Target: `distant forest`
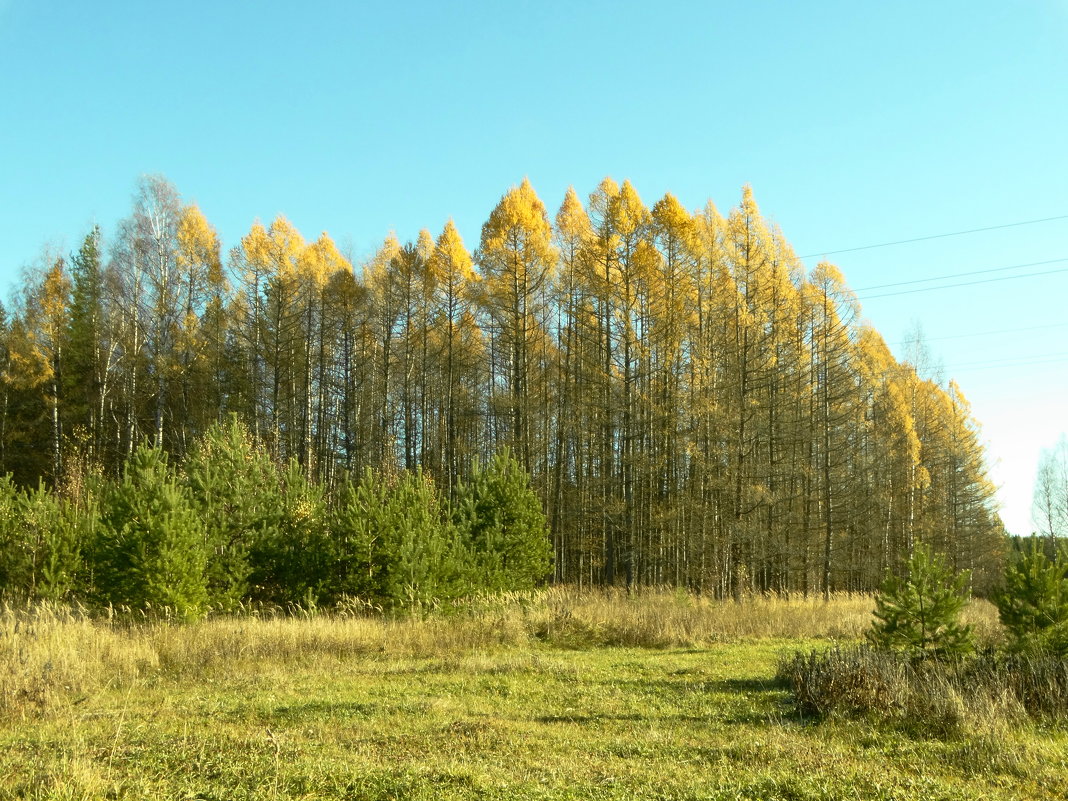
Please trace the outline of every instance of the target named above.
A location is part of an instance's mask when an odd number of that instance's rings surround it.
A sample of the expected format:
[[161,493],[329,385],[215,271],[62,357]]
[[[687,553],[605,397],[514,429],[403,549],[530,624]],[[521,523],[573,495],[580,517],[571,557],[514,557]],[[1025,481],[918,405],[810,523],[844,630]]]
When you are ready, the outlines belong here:
[[693,214],[668,193],[649,209],[630,184],[605,179],[585,202],[571,189],[553,218],[527,180],[507,192],[488,216],[475,250],[468,250],[451,220],[436,238],[427,230],[406,244],[389,234],[373,258],[355,267],[325,233],[309,242],[281,215],[267,226],[258,223],[227,253],[209,221],[162,176],[141,179],[130,212],[107,242],[95,228],[72,255],[52,255],[24,275],[0,324],[0,472],[10,472],[16,485],[45,488],[76,503],[98,479],[119,479],[127,459],[146,443],[181,465],[211,425],[236,419],[277,465],[294,465],[329,498],[364,470],[419,471],[448,500],[471,479],[472,466],[508,447],[540,499],[551,530],[552,580],[583,585],[675,585],[726,597],[752,591],[821,592],[871,590],[922,541],[944,553],[956,569],[971,569],[977,592],[997,580],[1005,542],[974,419],[957,384],[939,384],[894,358],[880,334],[861,320],[857,301],[836,267],[824,262],[807,272],[781,233],[763,218],[749,188],[725,217],[711,204]]

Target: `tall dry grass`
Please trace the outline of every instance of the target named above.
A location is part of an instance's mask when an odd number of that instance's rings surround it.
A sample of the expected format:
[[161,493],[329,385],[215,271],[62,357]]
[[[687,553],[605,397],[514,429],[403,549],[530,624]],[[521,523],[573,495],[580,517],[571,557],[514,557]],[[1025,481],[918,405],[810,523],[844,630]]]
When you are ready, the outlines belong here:
[[819,597],[805,596],[753,595],[737,602],[669,590],[646,590],[631,594],[618,590],[598,590],[580,591],[570,588],[553,588],[542,592],[528,613],[534,635],[557,645],[591,645],[657,647],[683,647],[750,639],[779,638],[817,638],[848,639],[858,637],[871,624],[872,596],[839,594],[826,601]]
[[862,644],[796,654],[779,662],[778,677],[790,687],[800,714],[828,718],[872,717],[894,722],[933,736],[956,736],[978,733],[994,734],[1013,728],[1027,718],[1049,721],[1068,720],[1068,662],[1053,655],[1012,655],[988,649],[961,659],[916,661],[901,653],[873,648]]
[[[698,647],[714,643],[764,638],[853,640],[860,637],[871,621],[872,598],[861,595],[839,595],[829,601],[808,597],[753,596],[740,602],[716,600],[672,590],[647,590],[635,594],[557,587],[530,594],[474,599],[447,611],[388,617],[355,603],[331,612],[300,612],[284,615],[275,610],[250,610],[246,614],[213,617],[191,625],[169,620],[164,612],[155,616],[91,616],[84,610],[42,605],[28,610],[0,608],[0,718],[28,717],[62,704],[77,703],[88,694],[147,675],[185,675],[220,669],[255,672],[270,664],[363,657],[429,657],[513,647]],[[990,610],[977,606],[971,613],[986,626],[991,620]]]
[[48,709],[60,702],[76,702],[82,696],[110,683],[121,683],[159,666],[158,652],[150,643],[127,627],[108,620],[92,618],[84,610],[44,604],[25,610],[0,606],[0,718],[25,717]]

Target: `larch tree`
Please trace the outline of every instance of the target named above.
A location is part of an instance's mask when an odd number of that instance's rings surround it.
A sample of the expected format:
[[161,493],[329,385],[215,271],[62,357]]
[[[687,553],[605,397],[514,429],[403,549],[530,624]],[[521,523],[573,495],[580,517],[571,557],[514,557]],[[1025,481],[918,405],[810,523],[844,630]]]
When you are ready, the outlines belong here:
[[54,484],[62,481],[64,462],[63,457],[64,435],[61,415],[64,355],[68,329],[71,297],[71,284],[64,258],[56,257],[38,279],[29,279],[22,299],[21,308],[9,337],[8,373],[16,387],[40,393],[48,418],[50,464],[49,477]]
[[573,187],[569,187],[555,219],[554,242],[558,255],[554,300],[556,349],[555,396],[551,492],[547,498],[554,545],[556,580],[576,581],[581,585],[587,577],[584,540],[589,536],[590,500],[593,462],[588,434],[593,421],[587,395],[591,373],[597,366],[590,349],[592,304],[589,272],[593,232],[589,217]]
[[482,229],[478,261],[484,280],[482,299],[490,342],[490,363],[494,397],[494,427],[498,444],[510,446],[526,471],[534,473],[539,483],[545,467],[544,442],[537,437],[544,429],[548,392],[545,384],[548,353],[548,327],[549,297],[555,261],[550,223],[544,206],[527,179],[508,191],[493,210]]
[[299,304],[298,262],[305,246],[303,237],[284,216],[278,215],[267,230],[258,222],[242,241],[247,272],[248,312],[251,316],[253,356],[252,367],[257,374],[252,383],[259,391],[262,386],[261,413],[268,426],[264,433],[272,452],[283,461],[297,454],[299,430],[298,413],[299,400],[296,383],[302,364],[301,324],[303,316]]
[[196,205],[188,205],[181,210],[177,233],[177,266],[179,271],[181,316],[178,324],[175,365],[178,387],[175,399],[175,415],[178,421],[175,434],[175,450],[180,454],[187,452],[191,438],[203,433],[218,414],[210,407],[222,405],[218,390],[222,342],[218,328],[223,282],[220,247],[217,233]]
[[392,465],[396,457],[398,423],[391,399],[395,397],[395,389],[398,379],[404,309],[402,288],[398,279],[398,264],[402,256],[402,247],[391,232],[364,271],[370,307],[369,326],[370,343],[373,348],[373,364],[372,391],[374,403],[371,439],[378,451],[373,462],[376,467]]
[[812,330],[811,337],[814,390],[813,406],[814,456],[813,469],[817,491],[813,500],[819,510],[819,531],[821,543],[821,571],[820,586],[826,600],[835,588],[833,582],[837,540],[847,537],[848,527],[845,523],[849,513],[842,508],[855,499],[850,492],[852,488],[853,444],[850,437],[858,407],[852,355],[851,328],[857,312],[856,302],[838,268],[822,261],[812,270],[807,287],[808,301],[812,311]]
[[739,206],[731,211],[726,221],[724,239],[734,287],[727,319],[729,328],[726,344],[728,368],[724,398],[731,419],[728,450],[728,463],[731,524],[728,529],[724,555],[727,587],[734,598],[751,588],[751,569],[755,537],[756,513],[766,502],[765,487],[761,484],[758,463],[762,454],[759,410],[768,403],[769,375],[772,368],[771,327],[771,279],[772,238],[747,185]]
[[300,414],[300,444],[297,456],[312,477],[318,477],[325,468],[328,475],[331,464],[325,454],[329,423],[328,400],[326,394],[329,365],[333,357],[332,350],[333,338],[327,327],[328,288],[336,273],[351,270],[351,266],[338,250],[332,239],[324,231],[316,241],[307,245],[298,257],[298,291],[302,308],[303,364],[300,379],[302,406]]
[[479,410],[477,397],[479,361],[482,349],[482,334],[477,325],[475,304],[481,279],[474,270],[473,260],[451,218],[436,241],[429,265],[434,287],[432,314],[435,333],[434,344],[438,375],[435,383],[438,401],[436,445],[430,451],[437,455],[429,469],[451,498],[457,480],[478,450],[477,421]]
[[667,194],[653,206],[651,232],[656,249],[655,269],[650,276],[649,304],[651,321],[647,389],[649,395],[643,436],[651,452],[645,475],[645,494],[651,513],[650,528],[656,532],[651,541],[656,544],[657,556],[646,579],[652,583],[683,583],[683,568],[687,561],[684,540],[683,516],[686,476],[686,459],[689,437],[685,399],[690,357],[686,345],[696,324],[696,288],[693,284],[697,250],[696,220],[673,195]]

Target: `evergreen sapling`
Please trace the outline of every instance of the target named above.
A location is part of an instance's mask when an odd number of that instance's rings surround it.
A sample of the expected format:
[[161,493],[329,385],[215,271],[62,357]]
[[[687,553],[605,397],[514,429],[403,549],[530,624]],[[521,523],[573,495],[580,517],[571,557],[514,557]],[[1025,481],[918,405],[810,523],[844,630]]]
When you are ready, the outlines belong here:
[[875,647],[902,651],[915,661],[962,656],[973,651],[972,628],[959,622],[959,615],[968,601],[967,586],[969,575],[966,571],[955,575],[942,558],[924,545],[918,545],[907,563],[906,576],[889,576],[876,597],[875,622],[865,635]]

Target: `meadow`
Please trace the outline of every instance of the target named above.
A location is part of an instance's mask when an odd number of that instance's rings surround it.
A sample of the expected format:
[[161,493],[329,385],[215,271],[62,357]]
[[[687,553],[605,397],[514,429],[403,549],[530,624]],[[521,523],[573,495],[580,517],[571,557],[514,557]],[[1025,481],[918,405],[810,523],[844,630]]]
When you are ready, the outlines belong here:
[[[871,621],[872,598],[846,595],[831,599],[755,597],[736,604],[667,591],[628,595],[559,589],[480,600],[450,612],[386,618],[355,606],[346,612],[282,614],[265,610],[185,624],[157,616],[100,618],[55,605],[0,612],[0,798],[55,799],[469,799],[1068,799],[1068,733],[1062,725],[980,718],[951,733],[932,733],[869,719],[816,720],[801,713],[775,672],[793,652],[857,641]],[[966,610],[981,639],[992,642],[1001,635],[992,606],[976,601]]]

